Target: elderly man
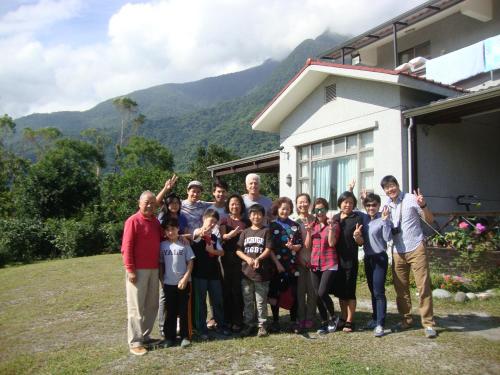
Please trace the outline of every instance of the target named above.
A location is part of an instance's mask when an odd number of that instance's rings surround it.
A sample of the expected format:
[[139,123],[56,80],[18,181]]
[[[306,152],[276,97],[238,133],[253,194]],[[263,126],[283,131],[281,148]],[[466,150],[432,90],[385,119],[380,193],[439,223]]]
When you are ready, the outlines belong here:
[[140,195],[138,212],[128,218],[125,223],[121,250],[126,273],[126,284],[128,319],[128,342],[131,354],[140,356],[147,353],[147,346],[156,344],[161,341],[150,338],[158,310],[159,291],[158,287],[159,273],[159,252],[161,236],[161,225],[155,216],[156,198],[152,192],[146,191]]
[[269,218],[271,213],[272,200],[269,198],[260,194],[260,175],[253,173],[251,173],[246,176],[245,180],[247,193],[242,196],[247,210],[255,204],[261,204],[265,209],[266,213],[266,217]]
[[393,229],[393,275],[394,285],[397,296],[397,307],[404,320],[395,328],[400,329],[410,328],[413,323],[411,313],[411,299],[409,285],[410,271],[413,271],[419,296],[421,321],[426,337],[433,338],[437,336],[434,326],[432,291],[428,261],[424,244],[424,236],[420,222],[421,218],[428,223],[433,223],[433,215],[419,189],[412,194],[401,192],[398,182],[394,176],[389,175],[382,178],[381,185],[389,200],[387,204],[390,210]]

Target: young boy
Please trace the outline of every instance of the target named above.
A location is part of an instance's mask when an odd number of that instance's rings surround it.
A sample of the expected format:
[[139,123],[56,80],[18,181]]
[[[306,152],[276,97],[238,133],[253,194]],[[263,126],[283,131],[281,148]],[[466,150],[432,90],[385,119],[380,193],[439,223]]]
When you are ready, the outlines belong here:
[[272,275],[272,263],[269,258],[270,255],[273,250],[272,239],[269,229],[264,227],[265,210],[263,206],[259,204],[253,204],[248,211],[248,216],[251,223],[251,227],[244,230],[240,236],[236,253],[244,262],[242,266],[243,279],[242,280],[242,291],[244,303],[244,318],[246,327],[242,332],[243,336],[250,335],[254,328],[254,318],[257,314],[258,322],[258,336],[261,337],[268,335],[265,325],[267,318],[267,298],[269,287],[269,281]]
[[228,336],[231,333],[224,327],[224,316],[222,296],[222,277],[218,257],[225,255],[218,238],[213,232],[219,220],[219,214],[213,209],[207,209],[203,215],[203,226],[194,232],[196,233],[192,247],[196,257],[194,262],[193,273],[195,312],[195,325],[198,333],[203,341],[208,339],[206,296],[208,292],[212,306],[214,318],[218,327],[217,332]]
[[181,347],[186,347],[190,345],[190,337],[188,325],[189,320],[188,313],[188,305],[190,289],[189,284],[193,267],[193,260],[195,256],[190,246],[186,245],[179,241],[179,223],[177,218],[169,218],[164,222],[163,226],[167,240],[161,242],[160,247],[160,280],[162,280],[165,297],[166,320],[164,326],[165,346],[170,347],[175,344],[177,323],[177,316],[179,316],[180,326]]

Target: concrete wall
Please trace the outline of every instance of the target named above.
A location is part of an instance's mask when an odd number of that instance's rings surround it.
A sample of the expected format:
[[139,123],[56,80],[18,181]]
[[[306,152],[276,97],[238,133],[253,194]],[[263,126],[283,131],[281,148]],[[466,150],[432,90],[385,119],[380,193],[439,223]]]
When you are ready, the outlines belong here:
[[[280,195],[284,195],[294,198],[297,193],[297,147],[343,135],[354,133],[370,129],[374,129],[374,171],[375,191],[380,194],[381,190],[377,183],[385,174],[393,174],[402,182],[406,181],[406,154],[401,151],[406,148],[406,131],[401,131],[400,94],[398,86],[375,82],[337,77],[329,77],[301,103],[281,124],[280,134],[281,144],[287,154],[282,153],[280,165]],[[337,86],[337,99],[325,104],[325,87],[335,82]],[[285,181],[288,174],[292,176],[292,187],[287,186]]]
[[[498,202],[483,201],[480,210],[500,210],[500,177],[498,162],[498,141],[500,137],[500,127],[498,121],[485,121],[477,118],[466,122],[455,124],[439,124],[431,127],[423,125],[417,125],[418,179],[418,184],[426,196],[432,210],[436,212],[443,211],[465,211],[464,207],[456,204],[454,196],[473,194],[481,198],[499,200]],[[437,198],[439,197],[454,197],[452,198]]]
[[[398,51],[403,51],[428,41],[430,41],[431,53],[431,58],[437,57],[442,55],[473,44],[492,36],[500,34],[500,1],[493,1],[493,19],[487,22],[483,22],[473,18],[464,15],[459,12],[451,15],[435,23],[411,33],[405,35],[404,31],[398,32]],[[390,69],[394,68],[392,39],[388,43],[378,48],[377,57],[377,66]]]

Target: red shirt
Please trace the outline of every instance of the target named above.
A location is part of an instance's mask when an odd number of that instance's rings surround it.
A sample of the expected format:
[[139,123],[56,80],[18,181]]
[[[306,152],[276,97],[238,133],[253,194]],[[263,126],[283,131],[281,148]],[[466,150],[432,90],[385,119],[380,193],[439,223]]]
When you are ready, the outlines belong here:
[[[325,225],[322,229],[319,223],[315,223],[311,235],[312,240],[311,259],[311,265],[314,270],[325,271],[331,269],[337,265],[338,265],[338,258],[336,248],[329,246],[328,241],[329,226]],[[338,241],[340,234],[339,226],[335,224],[334,229],[335,231],[334,236],[337,242]]]
[[156,217],[147,218],[139,212],[129,217],[125,223],[121,249],[124,265],[127,271],[132,272],[138,269],[158,269],[159,265],[159,255],[160,243],[162,232],[160,224]]

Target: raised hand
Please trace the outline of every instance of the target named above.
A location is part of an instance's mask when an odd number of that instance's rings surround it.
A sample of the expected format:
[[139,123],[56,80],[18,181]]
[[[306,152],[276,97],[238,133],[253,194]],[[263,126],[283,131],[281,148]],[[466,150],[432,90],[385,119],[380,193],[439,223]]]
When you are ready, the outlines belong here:
[[356,238],[361,238],[362,236],[362,229],[363,225],[357,223],[355,229],[353,233],[353,236]]
[[348,191],[353,192],[356,184],[356,179],[352,179],[350,183],[349,183],[347,187],[348,189]]
[[384,206],[382,211],[381,216],[382,220],[386,221],[389,217],[390,211],[388,206]]
[[232,238],[240,234],[242,231],[238,225],[237,227],[232,230],[228,233],[229,237]]
[[362,201],[366,198],[368,193],[366,189],[367,188],[363,188],[360,193],[360,198]]
[[426,203],[425,199],[422,193],[418,187],[416,191],[414,189],[414,194],[416,197],[417,203],[421,208],[425,208],[427,204]]
[[164,186],[166,190],[172,190],[176,183],[178,179],[178,176],[175,175],[175,172],[170,179],[166,180],[165,184]]

